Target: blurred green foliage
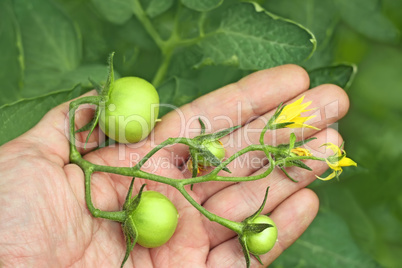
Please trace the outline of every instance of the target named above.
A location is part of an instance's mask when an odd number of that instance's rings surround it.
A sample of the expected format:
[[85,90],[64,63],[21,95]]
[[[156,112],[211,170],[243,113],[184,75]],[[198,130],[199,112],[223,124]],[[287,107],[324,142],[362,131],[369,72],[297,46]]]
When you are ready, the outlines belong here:
[[[288,63],[300,64],[309,71],[312,87],[325,83],[334,83],[347,89],[351,103],[350,113],[339,124],[339,130],[346,141],[347,153],[360,165],[355,169],[345,169],[340,181],[316,182],[310,186],[320,196],[321,204],[317,218],[303,236],[271,266],[274,267],[401,267],[402,237],[402,167],[397,163],[402,155],[402,145],[398,142],[402,128],[402,45],[399,34],[402,29],[402,0],[259,0],[254,4],[231,0],[47,0],[0,0],[0,49],[4,52],[0,59],[0,123],[0,145],[30,129],[52,107],[91,89],[88,77],[99,83],[103,83],[107,73],[107,58],[110,52],[115,51],[115,70],[122,76],[134,75],[153,81],[160,93],[161,102],[179,106],[224,85],[237,80],[253,71]],[[170,110],[164,106],[160,112],[165,113]]]

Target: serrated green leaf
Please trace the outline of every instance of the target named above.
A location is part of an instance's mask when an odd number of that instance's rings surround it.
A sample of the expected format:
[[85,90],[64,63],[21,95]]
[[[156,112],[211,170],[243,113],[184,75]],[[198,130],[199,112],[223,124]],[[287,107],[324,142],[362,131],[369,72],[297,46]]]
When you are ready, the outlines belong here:
[[20,91],[22,86],[23,72],[23,63],[22,61],[23,53],[21,45],[20,35],[18,26],[12,7],[12,2],[7,0],[5,1],[0,1],[0,50],[4,52],[0,58],[0,67],[2,71],[0,73],[0,90],[1,94],[0,101],[0,106],[9,103],[16,101],[20,98]]
[[193,9],[197,11],[204,12],[209,11],[216,8],[220,5],[222,4],[223,0],[181,0],[182,4],[191,9]]
[[374,40],[390,43],[396,43],[399,39],[400,34],[398,30],[389,19],[382,14],[381,4],[380,0],[356,0],[352,1],[346,0],[335,0],[334,2],[339,11],[342,18],[348,25],[360,33]]
[[339,65],[324,67],[309,71],[310,81],[310,88],[316,87],[322,84],[334,84],[340,87],[345,89],[349,88],[357,71],[356,65],[352,64],[339,64]]
[[0,129],[0,145],[15,138],[28,130],[32,127],[52,108],[70,99],[77,97],[81,94],[81,87],[75,87],[75,88],[67,90],[56,92],[40,97],[20,100],[12,104],[8,104],[0,107],[0,122],[2,122],[2,126]]
[[133,14],[132,8],[133,8],[132,0],[106,0],[108,1],[100,0],[91,0],[92,4],[104,18],[113,23],[118,24],[123,24],[131,18]]
[[22,92],[23,97],[30,97],[43,95],[49,92],[49,89],[58,84],[58,81],[49,78],[60,75],[77,68],[81,59],[81,40],[76,28],[71,20],[61,8],[50,1],[46,0],[29,1],[19,0],[13,1],[16,15],[21,31],[22,43],[24,51],[25,77],[25,85]]
[[222,15],[219,27],[215,30],[206,34],[204,39],[199,43],[204,55],[203,64],[223,64],[237,66],[241,69],[248,70],[255,70],[268,68],[287,63],[300,63],[309,58],[315,48],[315,38],[310,32],[301,26],[295,23],[275,16],[267,12],[256,4],[244,3],[239,4],[228,7]]
[[268,0],[263,5],[268,11],[297,22],[309,29],[313,33],[317,40],[317,50],[326,45],[330,38],[337,23],[339,15],[335,8],[333,0],[311,0],[307,1],[293,0]]

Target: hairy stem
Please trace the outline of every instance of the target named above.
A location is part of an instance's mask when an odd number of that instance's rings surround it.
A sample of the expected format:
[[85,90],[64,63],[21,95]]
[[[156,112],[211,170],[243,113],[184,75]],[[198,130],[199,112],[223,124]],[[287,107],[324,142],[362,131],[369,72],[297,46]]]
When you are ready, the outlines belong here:
[[232,221],[221,217],[208,211],[201,205],[194,200],[189,193],[185,190],[183,186],[181,186],[176,188],[188,201],[190,203],[201,213],[211,221],[216,222],[230,229],[239,234],[241,234],[243,225],[241,223]]

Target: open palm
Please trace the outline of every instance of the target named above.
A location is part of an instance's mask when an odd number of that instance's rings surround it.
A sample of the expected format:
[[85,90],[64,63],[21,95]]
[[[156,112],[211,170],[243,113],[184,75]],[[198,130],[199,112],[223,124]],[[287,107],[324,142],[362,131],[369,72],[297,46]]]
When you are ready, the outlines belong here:
[[[119,267],[125,252],[125,243],[120,224],[91,216],[85,202],[83,173],[79,167],[69,163],[69,142],[66,133],[66,117],[68,113],[67,103],[53,109],[32,129],[18,138],[0,147],[0,267]],[[341,143],[341,138],[337,132],[326,127],[345,115],[349,104],[346,94],[338,87],[331,85],[323,85],[308,91],[309,81],[305,70],[293,65],[287,65],[255,73],[235,83],[213,92],[181,108],[181,115],[175,111],[165,116],[153,132],[155,139],[139,146],[117,145],[87,153],[82,150],[85,159],[98,164],[114,166],[132,166],[156,144],[170,137],[198,135],[186,130],[199,128],[196,118],[201,116],[207,123],[210,133],[232,126],[231,122],[245,126],[226,138],[234,141],[227,146],[226,157],[252,143],[258,143],[259,133],[246,131],[250,129],[262,129],[265,119],[269,118],[280,102],[290,102],[304,94],[306,101],[312,101],[312,106],[320,109],[310,112],[319,115],[312,125],[323,130],[319,131],[311,129],[294,131],[298,138],[318,137],[308,145],[319,156],[331,154],[318,146],[326,142]],[[312,191],[304,188],[328,167],[324,162],[307,161],[313,171],[291,168],[287,171],[300,182],[293,183],[279,170],[275,170],[266,178],[257,181],[240,183],[215,182],[196,184],[190,194],[209,211],[228,219],[240,221],[254,212],[261,204],[266,187],[270,186],[268,201],[263,212],[271,212],[271,218],[277,223],[279,235],[275,248],[260,258],[267,266],[301,235],[314,218],[318,208],[318,199]],[[124,267],[246,267],[241,247],[233,232],[215,223],[210,222],[193,207],[172,187],[146,180],[136,179],[134,192],[138,191],[143,182],[147,184],[145,190],[154,190],[163,193],[175,204],[180,215],[178,227],[172,239],[160,248],[146,249],[137,244]],[[128,190],[131,178],[97,172],[92,178],[92,198],[96,207],[103,210],[112,211],[120,210]],[[164,166],[152,161],[144,170],[173,178],[185,178],[189,173],[183,170],[183,165],[189,154],[186,147],[177,145],[159,151],[152,159],[165,159]],[[264,171],[264,165],[236,165],[232,163],[229,167],[234,176],[246,176]],[[268,143],[288,142],[290,128],[265,137]],[[90,120],[91,113],[84,110],[77,114],[76,124],[79,128]],[[263,159],[263,154],[250,154],[255,159]],[[251,267],[258,267],[259,263],[253,258]],[[85,132],[78,139],[84,140]],[[98,142],[92,136],[90,142]],[[217,120],[223,116],[228,120]]]

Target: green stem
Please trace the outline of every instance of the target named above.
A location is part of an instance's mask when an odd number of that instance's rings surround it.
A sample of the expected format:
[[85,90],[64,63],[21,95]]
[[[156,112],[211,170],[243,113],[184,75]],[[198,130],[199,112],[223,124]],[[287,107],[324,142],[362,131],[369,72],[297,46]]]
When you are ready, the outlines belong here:
[[141,22],[148,33],[153,39],[160,49],[163,50],[166,42],[161,38],[159,34],[156,30],[143,9],[139,0],[134,0],[133,3],[133,11],[139,21]]
[[140,162],[138,162],[136,166],[133,168],[139,170],[146,162],[149,158],[153,156],[155,153],[161,149],[166,146],[175,144],[179,143],[187,145],[191,145],[191,143],[190,139],[184,138],[169,138],[166,140],[158,145],[149,152],[142,158]]
[[185,190],[183,186],[179,186],[181,187],[176,187],[176,188],[188,201],[192,205],[201,213],[211,221],[216,222],[230,229],[239,234],[243,233],[242,232],[243,226],[241,223],[232,221],[221,217],[208,211],[201,205],[194,200],[189,193]]
[[[103,96],[91,96],[78,99],[70,103],[70,139],[71,145],[70,158],[71,162],[76,164],[81,167],[85,175],[85,197],[88,209],[94,217],[99,217],[120,222],[124,222],[126,218],[126,211],[103,211],[96,208],[92,202],[91,191],[91,177],[94,172],[104,172],[146,179],[170,185],[177,189],[192,205],[210,220],[218,223],[240,234],[242,230],[242,223],[234,222],[218,216],[208,211],[194,200],[184,188],[185,185],[209,181],[227,181],[236,182],[257,180],[268,176],[276,165],[280,165],[285,161],[304,160],[308,159],[324,161],[326,159],[312,156],[296,156],[283,159],[275,163],[271,156],[271,153],[277,153],[283,150],[265,144],[255,145],[251,145],[239,151],[231,156],[217,167],[210,173],[204,176],[187,179],[177,179],[165,177],[145,172],[140,170],[143,165],[157,152],[165,146],[180,143],[192,147],[196,146],[191,139],[185,138],[170,138],[160,144],[151,150],[137,165],[132,168],[126,167],[113,167],[93,164],[83,159],[75,144],[75,113],[80,104],[91,104],[98,105],[103,100]],[[250,151],[264,151],[268,158],[271,166],[264,172],[258,175],[246,177],[227,177],[217,176],[217,173],[238,157]]]
[[231,156],[223,162],[210,173],[211,174],[215,175],[219,172],[229,164],[237,158],[242,155],[248,152],[253,151],[262,151],[266,150],[273,153],[276,153],[280,151],[278,148],[268,145],[250,145],[245,148],[237,152]]
[[276,164],[275,163],[273,159],[269,155],[270,166],[266,171],[260,174],[252,176],[244,177],[227,177],[217,176],[215,180],[218,181],[230,181],[234,182],[234,181],[238,182],[251,181],[258,180],[267,177],[273,170]]
[[296,156],[292,157],[288,157],[284,159],[282,159],[276,162],[278,166],[285,163],[287,161],[304,160],[313,160],[326,161],[326,159],[324,158],[312,156]]
[[76,147],[75,138],[75,131],[76,133],[75,124],[75,113],[78,107],[83,104],[88,104],[99,105],[103,98],[102,96],[89,96],[87,97],[83,97],[78,99],[71,102],[69,106],[69,121],[70,127],[69,131],[70,141],[70,161],[74,163],[75,160],[81,158],[81,154],[78,151]]
[[162,62],[159,67],[152,81],[152,84],[157,88],[163,81],[167,72],[173,53],[173,49],[169,49],[168,51],[162,51],[163,59],[162,57]]
[[98,105],[102,100],[103,96],[90,96],[86,97],[80,98],[70,103],[69,117],[70,129],[70,161],[76,164],[81,167],[84,172],[85,178],[85,198],[87,206],[89,210],[94,217],[98,217],[120,222],[124,222],[126,218],[126,213],[123,211],[107,212],[109,211],[102,211],[94,207],[91,196],[91,176],[94,171],[94,164],[91,163],[83,159],[76,146],[75,145],[75,113],[80,104],[91,104]]
[[91,177],[92,173],[91,169],[87,169],[83,168],[85,171],[85,198],[87,206],[92,215],[97,218],[102,218],[119,222],[123,223],[124,222],[125,222],[127,216],[125,211],[103,211],[96,208],[93,204],[91,194]]

